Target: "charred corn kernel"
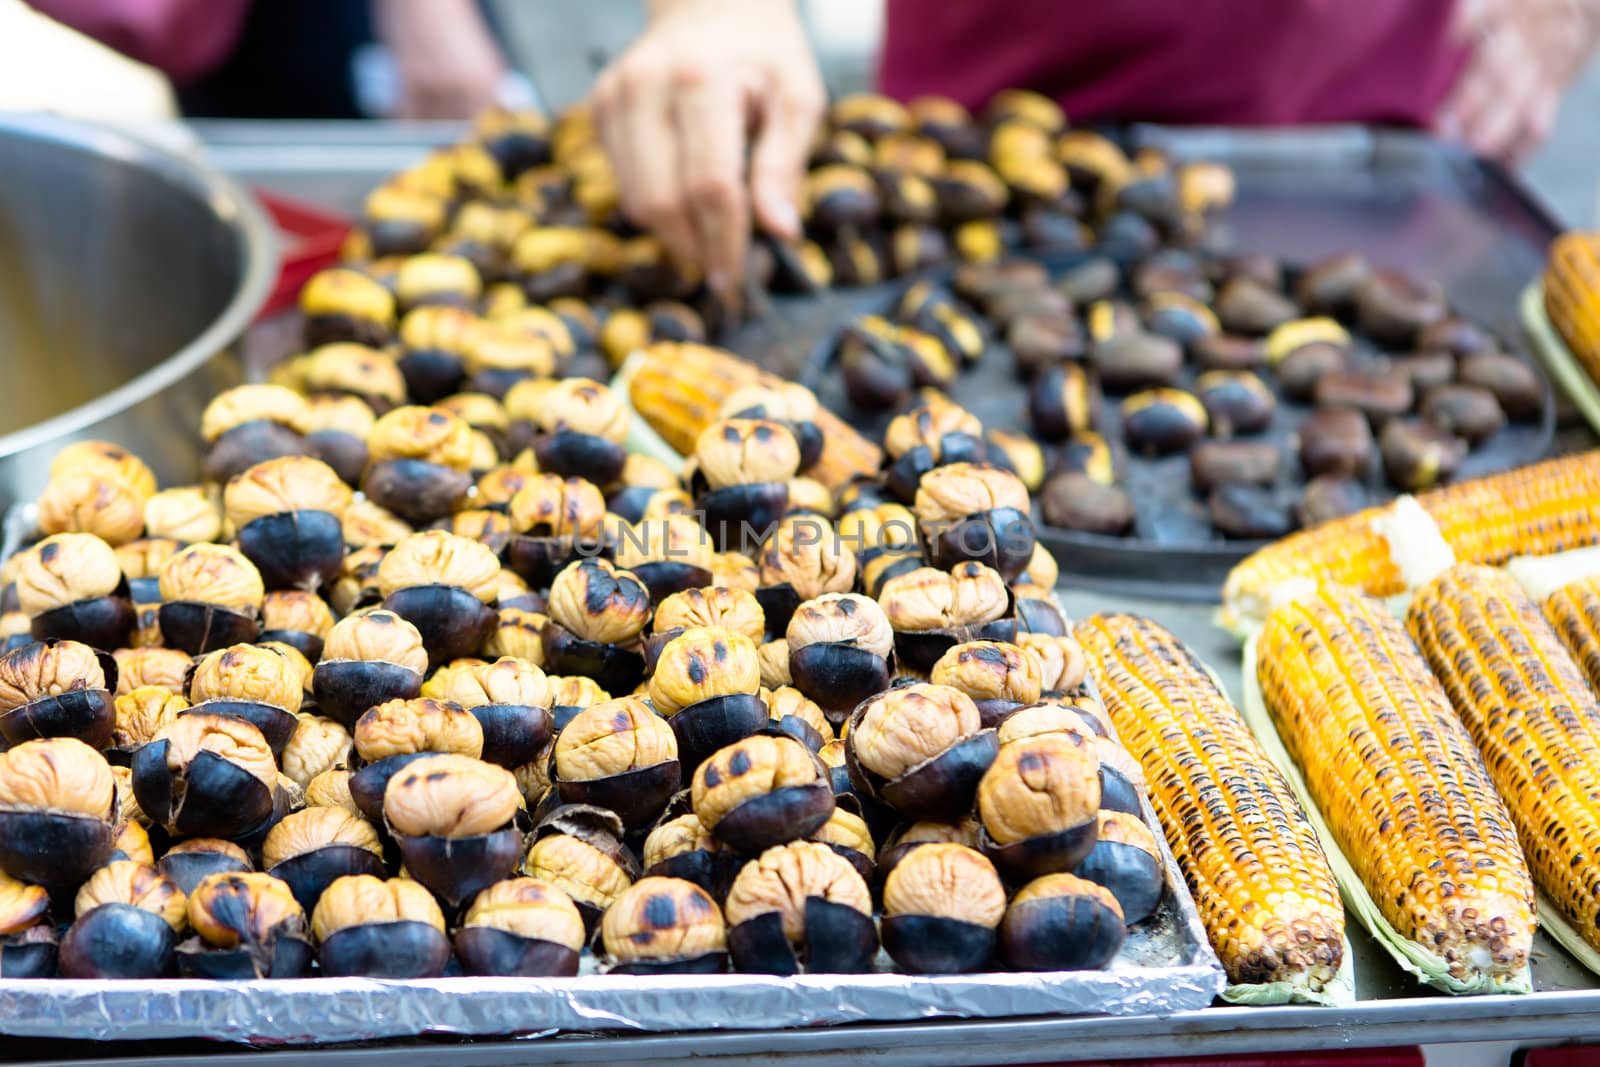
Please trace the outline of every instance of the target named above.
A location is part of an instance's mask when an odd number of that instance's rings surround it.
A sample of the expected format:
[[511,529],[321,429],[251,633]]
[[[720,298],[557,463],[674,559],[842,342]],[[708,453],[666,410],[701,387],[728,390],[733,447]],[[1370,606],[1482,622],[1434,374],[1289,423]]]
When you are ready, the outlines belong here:
[[1564,234],[1553,243],[1543,280],[1545,307],[1550,320],[1573,354],[1592,379],[1600,383],[1600,233],[1574,233]]
[[1095,615],[1075,627],[1105,706],[1126,748],[1140,762],[1157,815],[1190,888],[1214,948],[1234,984],[1300,982],[1318,991],[1335,977],[1342,959],[1344,916],[1334,876],[1307,816],[1240,716],[1186,646],[1155,623],[1129,614]]
[[1544,603],[1543,612],[1570,653],[1584,672],[1591,687],[1600,692],[1600,576],[1594,576],[1567,584],[1549,596]]
[[1557,906],[1591,946],[1600,948],[1600,705],[1571,654],[1518,582],[1502,570],[1467,563],[1450,569],[1419,590],[1407,614],[1406,625],[1473,738],[1517,828],[1522,846],[1539,888]]
[[[1600,451],[1589,451],[1420,494],[1417,499],[1460,562],[1498,564],[1517,555],[1540,555],[1600,543],[1600,523],[1594,518],[1600,506]],[[1224,586],[1223,620],[1230,625],[1262,617],[1276,589],[1295,579],[1313,579],[1351,586],[1373,596],[1391,596],[1406,589],[1397,559],[1373,523],[1389,509],[1371,509],[1297,533],[1250,555],[1231,571]]]
[[1307,595],[1274,608],[1257,642],[1257,672],[1266,706],[1338,843],[1386,919],[1400,935],[1439,957],[1450,976],[1460,981],[1515,978],[1526,965],[1536,924],[1533,885],[1510,816],[1449,699],[1399,622],[1380,601],[1326,582]]
[[[650,345],[628,384],[630,404],[677,453],[691,455],[700,432],[721,416],[722,404],[738,390],[752,386],[779,387],[784,381],[721,349],[693,343],[664,342]],[[832,413],[819,408],[814,419],[826,442],[820,460],[804,473],[834,490],[858,476],[877,472],[882,460],[881,450]]]

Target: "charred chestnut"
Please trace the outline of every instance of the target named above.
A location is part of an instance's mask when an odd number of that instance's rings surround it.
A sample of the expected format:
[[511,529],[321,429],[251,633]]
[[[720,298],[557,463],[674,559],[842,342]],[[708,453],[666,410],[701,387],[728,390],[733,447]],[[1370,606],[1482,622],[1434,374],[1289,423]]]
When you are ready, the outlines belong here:
[[1193,394],[1179,389],[1154,389],[1133,395],[1124,401],[1121,412],[1125,439],[1130,448],[1145,456],[1158,456],[1186,449],[1206,433],[1208,418],[1205,408]]
[[759,538],[788,508],[787,482],[795,476],[802,461],[798,442],[788,426],[770,419],[722,419],[706,428],[696,440],[697,479],[703,479],[706,488],[699,498],[705,525],[720,551],[742,545],[747,528]]
[[13,878],[54,889],[65,889],[79,884],[111,855],[118,813],[115,782],[110,767],[99,753],[74,737],[28,741],[0,753],[0,869]]
[[1294,529],[1295,523],[1291,499],[1285,494],[1267,486],[1238,483],[1219,485],[1210,494],[1207,504],[1208,514],[1214,527],[1225,536],[1248,540],[1270,540],[1283,537]]
[[397,841],[408,872],[441,899],[455,907],[511,873],[522,854],[522,833],[513,823],[524,807],[521,793],[511,772],[471,757],[453,754],[428,754],[408,763],[391,776],[384,790],[383,815],[390,832]]
[[1274,369],[1277,382],[1289,398],[1304,402],[1312,398],[1319,382],[1326,376],[1342,372],[1348,368],[1351,357],[1351,341],[1347,332],[1335,321],[1326,317],[1291,321],[1275,329],[1265,340],[1265,356],[1267,364]]
[[949,567],[964,562],[979,562],[995,569],[1006,582],[1015,578],[1027,566],[1036,543],[1030,515],[1031,506],[1026,488],[1016,475],[995,468],[959,463],[936,468],[921,477],[913,508],[919,523],[925,558],[935,566]]
[[1396,419],[1386,425],[1379,439],[1379,449],[1387,478],[1395,487],[1408,492],[1417,492],[1432,488],[1453,478],[1467,454],[1468,446],[1466,442],[1434,424]]
[[224,545],[204,543],[188,546],[173,556],[161,569],[159,580],[161,603],[158,616],[164,644],[197,655],[256,639],[259,633],[258,611],[266,592],[258,569],[241,552]]
[[1238,434],[1253,434],[1264,430],[1270,425],[1276,409],[1276,399],[1259,377],[1249,372],[1210,371],[1200,375],[1195,384],[1196,392],[1209,417],[1210,431],[1217,438],[1226,439]]
[[745,738],[716,752],[697,769],[692,784],[693,810],[712,835],[736,849],[751,852],[809,835],[826,822],[834,808],[834,795],[824,765],[802,743],[782,734],[760,734]]
[[192,892],[203,879],[216,873],[247,872],[255,870],[248,854],[239,846],[233,842],[212,838],[190,838],[174,845],[164,854],[156,865],[162,875],[170,879],[186,894]]
[[1085,431],[1073,435],[1061,445],[1057,458],[1056,473],[1081,473],[1093,481],[1106,486],[1116,484],[1116,463],[1109,444],[1101,434],[1091,431]]
[[974,849],[955,843],[928,843],[905,853],[888,873],[884,882],[882,931],[884,947],[899,966],[913,974],[960,973],[983,970],[995,952],[997,929],[1006,911],[1006,896],[1001,880],[990,861]]
[[1056,873],[1037,878],[1019,890],[1007,910],[1000,929],[1000,952],[1009,965],[1024,970],[1063,970],[1100,969],[1112,961],[1125,938],[1125,920],[1118,901],[1107,888],[1072,874]]
[[1300,311],[1295,304],[1281,293],[1255,279],[1241,275],[1229,279],[1218,292],[1215,303],[1216,312],[1222,326],[1228,333],[1262,337],[1297,317]]
[[765,616],[753,592],[721,586],[710,586],[677,592],[660,601],[653,617],[653,640],[662,645],[685,630],[698,627],[711,627],[742,635],[753,642],[761,642],[766,628]]
[[299,295],[299,307],[304,319],[302,338],[307,349],[334,342],[346,341],[379,347],[389,341],[395,322],[395,302],[389,289],[367,274],[355,269],[336,267],[321,271],[311,277]]
[[1103,886],[1115,897],[1127,926],[1137,924],[1154,912],[1163,894],[1165,876],[1156,840],[1140,817],[1117,811],[1100,811],[1098,818],[1097,844],[1074,871],[1078,876]]
[[676,815],[671,807],[646,837],[643,846],[643,862],[645,875],[678,878],[694,882],[718,900],[726,896],[727,890],[741,865],[738,855],[712,835],[692,811]]
[[17,607],[31,618],[30,628],[33,638],[77,641],[108,651],[126,646],[135,623],[134,608],[116,552],[104,541],[89,533],[60,533],[46,538],[14,557]]
[[[315,593],[299,590],[279,590],[266,594],[261,607],[261,642],[279,642],[293,647],[311,662],[321,657],[325,641],[335,624],[333,613],[327,603]],[[339,563],[341,571],[343,566],[343,554],[341,549]]]
[[584,922],[572,900],[552,883],[529,877],[516,877],[494,884],[476,895],[455,937],[456,952],[468,974],[532,977],[576,975],[580,952],[586,939]]
[[625,830],[620,819],[609,810],[581,804],[568,804],[555,807],[539,822],[522,863],[522,873],[549,883],[572,899],[586,927],[592,934],[603,913],[640,875],[639,863],[621,840]]
[[596,704],[579,713],[558,735],[552,755],[552,784],[566,802],[593,804],[615,811],[630,831],[650,825],[682,783],[677,738],[671,726],[641,699],[627,697]]
[[443,916],[432,895],[419,883],[401,878],[386,880],[367,875],[351,875],[336,879],[322,895],[312,915],[312,930],[318,945],[318,961],[323,975],[333,977],[416,978],[437,977],[442,973],[452,954]]
[[173,835],[233,838],[254,831],[272,817],[278,769],[270,746],[257,727],[239,717],[190,711],[179,716],[132,756],[133,788],[143,811]]
[[993,731],[983,727],[981,714],[969,696],[948,686],[916,683],[886,691],[862,703],[849,719],[845,737],[848,769],[852,783],[861,794],[884,802],[909,819],[948,819],[969,810],[983,773],[994,760],[999,744]]
[[647,877],[623,891],[606,911],[601,926],[603,946],[612,963],[611,970],[621,974],[720,973],[727,968],[727,931],[721,911],[711,896],[695,883],[676,878]]
[[681,759],[693,768],[712,753],[767,726],[767,710],[757,693],[762,680],[755,644],[745,636],[720,629],[692,628],[669,640],[661,650],[647,690],[655,710],[666,717],[677,737]]
[[1062,441],[1074,435],[1091,431],[1098,420],[1101,399],[1098,386],[1080,364],[1062,363],[1047,370],[1036,378],[1029,391],[1029,409],[1032,425],[1041,438],[1050,441]]
[[312,959],[308,922],[301,905],[284,882],[267,874],[230,872],[208,875],[187,898],[188,923],[196,935],[177,947],[178,972],[185,977],[237,980],[301,977]]
[[649,589],[635,576],[603,559],[583,559],[564,568],[552,582],[548,606],[549,619],[543,637],[543,650],[548,665],[554,672],[589,676],[610,692],[630,692],[643,677],[644,659],[638,648],[639,636],[652,614]]
[[634,575],[645,584],[656,602],[680,591],[704,587],[712,581],[711,565],[717,552],[710,536],[697,519],[690,515],[673,514],[657,518],[648,518],[631,525],[619,524],[612,536],[614,562]]
[[176,935],[186,924],[186,894],[153,867],[131,861],[116,861],[101,868],[78,891],[75,901],[76,919],[60,944],[60,974],[67,978],[166,978],[173,970]]
[[1120,487],[1104,483],[1086,473],[1068,470],[1054,476],[1046,483],[1042,496],[1042,505],[1045,521],[1053,526],[1112,536],[1123,536],[1133,528],[1136,515],[1131,497]]
[[[337,343],[320,347],[297,359],[294,366],[299,378],[299,387],[310,396],[350,396],[360,399],[376,412],[385,412],[406,401],[407,393],[404,377],[394,361],[387,353],[359,344]],[[302,419],[302,434],[310,431],[309,419]]]
[[1464,385],[1480,387],[1493,394],[1508,417],[1516,421],[1531,421],[1537,419],[1544,407],[1545,387],[1538,374],[1525,360],[1501,352],[1486,351],[1463,358],[1459,365],[1459,381]]
[[117,719],[112,691],[117,685],[117,664],[112,657],[77,641],[32,641],[0,657],[0,735],[9,746],[47,737],[73,737],[99,750],[110,744]]
[[894,633],[887,616],[877,603],[860,594],[830,593],[802,603],[791,618],[786,631],[790,673],[798,690],[817,703],[834,720],[841,721],[860,701],[887,688],[892,674]]
[[885,581],[878,600],[895,632],[895,652],[901,664],[916,672],[927,672],[949,648],[964,641],[981,640],[1011,641],[1017,633],[1013,599],[1000,574],[983,564],[968,561],[947,572],[925,566]]
[[1324,375],[1317,383],[1313,396],[1317,407],[1352,408],[1361,412],[1379,428],[1389,420],[1403,415],[1411,409],[1416,395],[1408,375],[1398,369],[1388,369],[1358,372],[1337,372]]
[[729,944],[735,967],[741,971],[772,974],[825,973],[856,973],[869,970],[877,947],[870,892],[864,879],[849,862],[823,844],[802,841],[771,847],[743,867],[730,888],[726,905]]
[[1281,467],[1281,459],[1276,445],[1261,441],[1201,441],[1191,447],[1189,454],[1191,480],[1195,488],[1203,493],[1225,484],[1270,485],[1276,481]]
[[938,338],[913,327],[897,326],[880,316],[863,315],[846,324],[839,343],[839,362],[851,403],[862,410],[885,410],[902,404],[918,386],[946,386],[954,379],[958,368],[950,352]]
[[1061,733],[1020,738],[1003,745],[978,786],[977,803],[983,830],[980,840],[983,852],[1011,877],[1021,879],[1074,869],[1094,846],[1096,839],[1096,816],[1101,800],[1099,765],[1092,735]]
[[1442,288],[1437,283],[1421,280],[1393,271],[1376,271],[1366,277],[1356,288],[1354,294],[1354,309],[1359,328],[1380,343],[1398,348],[1412,347],[1422,330],[1446,319],[1450,313]]
[[1017,645],[991,641],[974,641],[953,646],[933,666],[929,677],[934,684],[957,689],[972,699],[978,709],[983,727],[995,727],[1015,708],[1038,701],[1042,688],[1041,668],[1038,659]]

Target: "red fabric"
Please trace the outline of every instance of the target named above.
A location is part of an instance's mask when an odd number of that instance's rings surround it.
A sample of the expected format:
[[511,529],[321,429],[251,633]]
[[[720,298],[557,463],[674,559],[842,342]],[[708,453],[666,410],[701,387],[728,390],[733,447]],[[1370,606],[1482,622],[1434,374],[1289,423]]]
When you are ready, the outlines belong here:
[[251,5],[251,0],[31,0],[32,5],[44,14],[99,41],[118,52],[159,69],[180,85],[205,75],[222,63],[235,47]]
[[1454,0],[889,0],[880,73],[883,92],[901,99],[941,93],[976,108],[1003,87],[1028,87],[1056,97],[1072,120],[1132,120],[1253,125],[1353,121],[1427,125],[1460,70],[1466,54],[1450,38]]

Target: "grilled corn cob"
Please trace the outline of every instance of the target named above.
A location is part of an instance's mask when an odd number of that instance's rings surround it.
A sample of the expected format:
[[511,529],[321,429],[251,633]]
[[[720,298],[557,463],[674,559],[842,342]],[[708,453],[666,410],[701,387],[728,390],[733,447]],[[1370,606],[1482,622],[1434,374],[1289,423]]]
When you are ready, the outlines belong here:
[[1600,718],[1600,703],[1586,685],[1582,671],[1529,596],[1509,574],[1493,568],[1465,563],[1448,570],[1419,590],[1406,617],[1407,627],[1475,741],[1517,827],[1524,852],[1538,885],[1591,946],[1600,948]]
[[1265,704],[1339,845],[1388,922],[1404,938],[1436,957],[1435,964],[1461,983],[1512,981],[1526,965],[1536,924],[1533,887],[1511,819],[1467,733],[1400,622],[1380,602],[1348,589],[1323,583],[1309,595],[1275,607],[1258,639],[1257,672]]
[[1078,624],[1074,632],[1087,652],[1100,694],[1128,751],[1139,760],[1149,786],[1149,796],[1192,893],[1210,939],[1232,982],[1243,985],[1291,981],[1318,992],[1338,973],[1343,951],[1344,915],[1334,877],[1311,824],[1279,771],[1273,766],[1237,712],[1185,645],[1157,624],[1133,615],[1096,615]]
[[1546,312],[1567,346],[1592,379],[1600,383],[1600,233],[1568,233],[1557,239],[1552,245],[1543,282]]
[[[714,347],[690,343],[663,342],[651,345],[629,383],[629,398],[633,407],[679,455],[690,455],[700,431],[718,418],[723,402],[739,389],[753,385],[779,385],[782,380],[746,361]],[[830,412],[819,408],[815,420],[825,439],[821,458],[807,474],[835,490],[855,477],[876,472],[883,461],[880,449]]]
[[[1498,564],[1516,555],[1543,555],[1600,542],[1600,451],[1591,451],[1453,485],[1420,495],[1417,499],[1459,561]],[[1253,553],[1233,569],[1224,586],[1223,623],[1236,627],[1263,616],[1275,590],[1287,581],[1305,578],[1348,585],[1374,596],[1390,596],[1405,590],[1398,551],[1375,529],[1375,521],[1393,512],[1393,507],[1369,510],[1303,531]]]
[[1550,595],[1543,604],[1544,615],[1585,674],[1591,687],[1600,692],[1600,576],[1594,576],[1566,584]]

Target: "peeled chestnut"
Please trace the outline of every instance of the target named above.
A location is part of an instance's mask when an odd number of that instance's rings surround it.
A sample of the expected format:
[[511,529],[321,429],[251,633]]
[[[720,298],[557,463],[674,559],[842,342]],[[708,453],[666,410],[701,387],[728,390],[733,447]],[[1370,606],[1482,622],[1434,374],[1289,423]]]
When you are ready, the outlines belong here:
[[553,723],[548,707],[550,695],[548,679],[541,668],[517,659],[504,657],[490,663],[467,665],[460,669],[449,671],[443,690],[444,698],[469,711],[482,725],[484,740],[480,758],[507,768],[514,768],[536,759],[553,735]]
[[946,842],[923,844],[901,855],[884,880],[882,932],[884,947],[900,967],[917,974],[961,973],[981,970],[988,964],[996,948],[996,930],[1007,911],[1004,887],[992,864],[978,851],[960,844]]
[[457,509],[472,486],[473,429],[466,421],[441,408],[409,406],[394,409],[379,418],[367,440],[371,461],[361,486],[370,499],[412,523],[420,525],[440,519]]
[[240,717],[193,711],[180,715],[153,740],[135,752],[132,759],[133,787],[141,807],[153,820],[175,835],[232,838],[254,831],[272,817],[278,769],[270,746],[258,728]]
[[162,566],[159,581],[161,604],[158,615],[164,643],[197,656],[235,644],[255,640],[259,633],[258,611],[266,591],[259,571],[242,553],[224,545],[201,543],[183,548]]
[[1054,697],[1077,693],[1082,686],[1087,673],[1087,658],[1080,644],[1069,635],[1054,635],[1039,633],[1021,633],[1017,639],[1018,645],[1033,654],[1039,664],[1041,696]]
[[763,609],[768,630],[775,634],[785,631],[792,616],[801,603],[830,592],[846,592],[854,587],[858,561],[852,547],[836,534],[831,522],[824,517],[805,513],[794,513],[784,517],[766,542],[759,559],[759,586],[755,593]]
[[933,666],[929,679],[935,684],[960,690],[974,701],[985,727],[995,726],[1017,707],[1038,701],[1042,683],[1039,660],[1017,645],[991,641],[974,641],[953,646]]
[[546,398],[538,423],[542,434],[535,438],[533,447],[542,471],[569,477],[584,478],[603,488],[620,479],[626,457],[624,445],[631,422],[631,413],[623,398],[602,383],[583,378],[568,378],[557,384]]
[[1397,488],[1410,492],[1424,491],[1453,478],[1469,449],[1466,442],[1434,424],[1398,419],[1387,424],[1379,438],[1379,449],[1387,479]]
[[1380,270],[1368,275],[1354,290],[1354,306],[1357,323],[1361,330],[1382,344],[1398,348],[1412,347],[1422,330],[1448,318],[1450,312],[1441,287],[1437,283],[1425,281],[1394,271]]
[[468,974],[528,977],[557,976],[571,977],[577,974],[580,952],[586,939],[584,922],[572,900],[551,883],[530,877],[515,877],[487,887],[474,898],[455,937],[456,952]]
[[429,659],[418,629],[394,611],[375,609],[350,615],[336,623],[326,638],[322,658],[313,672],[313,690],[321,711],[347,727],[352,727],[366,710],[393,699],[407,699],[418,696]]
[[601,926],[603,947],[612,961],[611,970],[622,974],[717,973],[727,969],[727,931],[721,911],[708,893],[695,883],[676,878],[648,877],[637,882],[621,893],[605,913]]
[[[656,518],[646,518],[635,524],[618,524],[611,536],[613,541],[612,553],[615,563],[635,575],[650,590],[652,601],[658,601],[680,591],[704,587],[712,581],[711,565],[717,552],[711,537],[694,515],[672,514]],[[804,483],[805,479],[797,479],[790,483],[789,495],[794,496],[794,487]]]
[[390,778],[384,790],[384,818],[410,873],[438,897],[454,906],[461,904],[482,889],[511,874],[521,855],[521,832],[514,824],[524,802],[511,772],[470,757],[452,754],[429,754],[408,763]]
[[535,827],[532,842],[522,862],[522,873],[550,883],[573,901],[587,929],[592,933],[604,912],[619,895],[641,876],[639,863],[622,840],[625,831],[620,819],[612,811],[584,804],[563,804],[552,809]]
[[892,674],[894,633],[888,618],[876,602],[860,594],[830,593],[801,604],[791,618],[786,631],[790,673],[797,688],[832,717],[841,720],[863,699],[887,688]]
[[758,732],[768,724],[767,710],[757,693],[762,681],[755,643],[743,635],[713,628],[691,628],[663,645],[647,687],[654,709],[666,717],[677,737],[680,756],[692,768],[717,750]]
[[1101,801],[1099,763],[1091,736],[1066,733],[1019,738],[1001,746],[997,757],[985,772],[977,790],[978,810],[983,829],[980,839],[983,850],[1003,871],[1016,878],[1036,877],[1042,874],[1072,870],[1095,845],[1097,812]]
[[303,909],[314,909],[320,896],[336,878],[354,874],[382,875],[385,869],[380,838],[372,825],[343,807],[313,806],[288,815],[269,831],[262,848],[263,863],[268,873],[286,884]]
[[567,566],[553,579],[547,608],[549,619],[541,641],[546,661],[552,672],[588,676],[609,692],[630,692],[644,677],[644,657],[638,647],[639,637],[651,615],[650,589],[634,575],[602,559],[582,559]]
[[1016,633],[1014,600],[999,573],[981,563],[965,562],[947,573],[925,566],[885,581],[878,600],[895,632],[895,649],[899,661],[913,670],[925,673],[952,646],[968,640],[1012,641]]
[[1208,417],[1204,407],[1194,395],[1179,389],[1152,389],[1130,397],[1121,405],[1124,436],[1128,446],[1143,455],[1158,456],[1186,449],[1206,433]]
[[324,344],[345,341],[377,346],[388,342],[395,323],[395,304],[391,292],[378,281],[362,271],[344,267],[335,267],[320,271],[309,279],[299,296],[299,307],[304,318],[303,343],[308,350]]
[[616,811],[630,831],[650,825],[678,789],[682,775],[677,738],[671,726],[640,698],[627,697],[596,704],[579,713],[558,733],[552,756],[552,784],[566,802],[593,804]]
[[857,973],[869,970],[878,945],[870,892],[864,879],[849,862],[824,844],[801,841],[771,847],[743,867],[729,889],[725,905],[729,944],[735,968],[746,972],[785,975],[803,973]]
[[237,980],[301,977],[313,959],[306,914],[285,883],[267,874],[229,872],[210,875],[203,879],[187,897],[187,916],[195,936],[177,946],[179,973],[185,977]]
[[118,721],[112,692],[117,686],[117,663],[111,656],[76,641],[33,641],[0,656],[0,735],[10,746],[47,737],[74,737],[99,750],[110,745]]
[[1036,543],[1030,516],[1030,504],[1027,489],[1016,475],[1004,470],[957,462],[927,472],[919,483],[913,508],[919,523],[925,556],[931,564],[947,568],[965,561],[979,562],[994,568],[1008,582],[1026,567]]
[[164,978],[173,972],[176,935],[186,924],[186,898],[180,888],[152,867],[123,859],[100,868],[79,888],[75,900],[76,919],[60,944],[61,977],[107,979]]
[[801,743],[783,734],[755,734],[716,752],[696,770],[692,787],[693,810],[710,832],[720,840],[741,851],[751,852],[808,835],[827,821],[834,808],[834,796],[826,770],[817,757]]
[[308,404],[306,398],[294,390],[279,385],[249,384],[229,389],[213,398],[202,413],[201,433],[209,449],[202,468],[207,481],[222,483],[256,463],[283,456],[306,455],[308,450],[302,436]]
[[865,796],[880,800],[908,818],[932,819],[951,818],[969,809],[981,776],[994,759],[999,744],[993,731],[984,728],[980,712],[969,696],[948,686],[917,683],[888,690],[862,703],[851,716],[845,738],[848,771],[853,785]]
[[117,791],[111,769],[100,754],[78,739],[62,737],[24,742],[0,754],[0,868],[10,877],[56,890],[77,886],[111,855],[118,818]]
[[725,898],[727,890],[743,862],[733,850],[714,837],[692,811],[674,815],[674,810],[687,795],[682,793],[645,838],[642,851],[645,875],[679,878],[694,882],[717,899]]
[[1008,907],[1000,929],[1000,950],[1007,963],[1020,969],[1057,971],[1103,968],[1112,961],[1125,938],[1125,920],[1118,901],[1107,888],[1072,874],[1054,873],[1036,879],[1020,889]]
[[0,874],[0,978],[44,978],[54,976],[57,970],[58,948],[56,933],[48,918],[50,903],[49,892],[42,887],[28,884]]
[[39,640],[57,639],[75,641],[108,651],[126,646],[136,620],[129,587],[115,551],[95,534],[70,532],[51,535],[14,557],[16,606],[30,617],[31,636]]
[[378,567],[377,580],[384,606],[412,624],[421,635],[431,668],[478,651],[494,628],[498,617],[490,606],[498,597],[500,564],[493,552],[481,543],[437,529],[408,535],[384,556]]
[[770,725],[778,731],[801,741],[808,749],[818,753],[833,736],[834,728],[820,706],[791,685],[781,685],[775,689],[763,688],[761,697],[766,706]]
[[1165,875],[1156,839],[1140,817],[1121,812],[1103,810],[1099,814],[1096,847],[1078,864],[1074,874],[1107,888],[1120,906],[1124,922],[1131,927],[1154,913],[1164,891]]
[[427,753],[451,753],[476,758],[481,755],[484,737],[480,721],[458,705],[429,697],[410,699],[395,699],[369,709],[355,722],[353,739],[357,755],[364,764],[349,779],[349,789],[355,806],[373,822],[381,821],[388,783],[397,772]]
[[188,694],[191,705],[182,715],[207,714],[237,718],[257,727],[275,757],[282,752],[296,728],[304,691],[297,666],[287,655],[265,646],[240,644],[210,653],[196,663],[189,679]]
[[371,875],[351,875],[336,879],[321,896],[312,916],[312,930],[318,946],[318,961],[324,977],[354,976],[396,979],[438,977],[449,961],[451,949],[443,915],[431,894],[417,882],[402,878],[386,880]]

